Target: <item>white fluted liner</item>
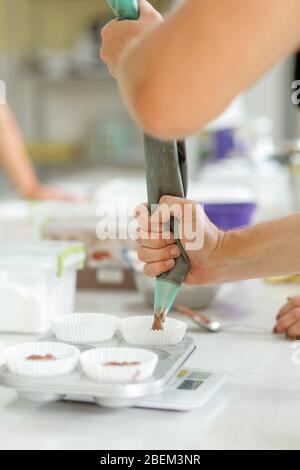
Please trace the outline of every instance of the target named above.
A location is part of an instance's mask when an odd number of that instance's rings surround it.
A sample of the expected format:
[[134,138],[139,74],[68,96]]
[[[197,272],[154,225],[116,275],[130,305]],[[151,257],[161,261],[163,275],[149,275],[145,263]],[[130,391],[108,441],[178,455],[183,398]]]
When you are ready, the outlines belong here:
[[164,324],[164,330],[160,331],[152,331],[153,316],[141,316],[129,317],[120,321],[120,328],[122,336],[127,343],[135,345],[154,346],[170,346],[178,344],[183,340],[187,327],[186,323],[179,320],[167,317]]
[[114,335],[118,326],[119,318],[113,315],[96,313],[75,313],[52,319],[50,322],[52,328],[57,338],[62,341],[67,342],[81,343],[88,342],[97,342],[110,340]]
[[[115,383],[129,383],[142,381],[150,377],[154,371],[158,361],[158,356],[153,352],[141,349],[131,348],[122,348],[114,347],[112,348],[100,348],[87,351],[81,354],[80,361],[85,374],[91,379],[98,382]],[[139,362],[139,365],[125,366],[104,366],[108,362]]]
[[[73,371],[79,362],[80,351],[76,347],[69,345],[56,342],[33,342],[29,343],[25,343],[9,347],[4,351],[4,355],[7,367],[13,374],[30,377],[47,377],[67,374]],[[27,360],[26,357],[33,355],[45,355],[47,354],[51,354],[57,358],[56,360]]]

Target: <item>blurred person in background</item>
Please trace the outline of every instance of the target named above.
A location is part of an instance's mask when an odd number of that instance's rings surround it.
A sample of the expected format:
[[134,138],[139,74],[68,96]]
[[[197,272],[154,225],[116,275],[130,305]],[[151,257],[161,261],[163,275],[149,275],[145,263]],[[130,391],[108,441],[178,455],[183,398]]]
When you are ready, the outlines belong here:
[[13,183],[21,196],[28,199],[45,200],[75,200],[73,196],[65,193],[57,188],[49,186],[45,186],[40,183],[28,156],[22,136],[15,119],[8,105],[2,104],[0,106],[0,165]]
[[[238,95],[249,87],[279,61],[299,50],[300,42],[300,0],[252,0],[248,2],[237,0],[187,0],[164,21],[159,13],[145,0],[139,0],[140,18],[136,21],[112,21],[103,28],[101,56],[118,82],[122,96],[136,122],[150,134],[161,139],[178,139],[192,134],[212,120]],[[202,211],[199,205],[191,201],[165,196],[161,201],[172,209],[172,205],[183,208],[186,203],[193,207],[192,218],[181,218],[181,224],[204,230],[204,245],[200,250],[187,251],[191,266],[185,282],[192,284],[210,284],[277,275],[300,273],[300,214],[243,229],[226,232],[220,230],[202,213],[199,218],[203,223],[197,226],[197,212]],[[163,238],[164,224],[156,219],[151,227],[149,214],[139,217],[141,235],[138,252],[141,260],[145,262],[145,272],[151,276],[156,276],[171,269],[180,253],[173,237]],[[274,333],[285,333],[291,337],[300,337],[300,297],[293,297],[279,312]],[[183,245],[187,250],[187,242],[183,239]]]

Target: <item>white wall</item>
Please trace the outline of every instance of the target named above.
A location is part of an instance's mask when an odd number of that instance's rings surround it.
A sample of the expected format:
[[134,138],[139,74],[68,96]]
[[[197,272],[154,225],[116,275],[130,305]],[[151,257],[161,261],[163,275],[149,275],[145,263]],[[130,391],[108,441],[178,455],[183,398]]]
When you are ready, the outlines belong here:
[[293,80],[293,59],[289,59],[281,63],[268,73],[254,86],[244,95],[244,100],[246,112],[253,116],[259,116],[263,115],[271,118],[274,126],[274,135],[276,141],[295,136],[296,130],[297,112],[296,107],[291,104],[291,84]]

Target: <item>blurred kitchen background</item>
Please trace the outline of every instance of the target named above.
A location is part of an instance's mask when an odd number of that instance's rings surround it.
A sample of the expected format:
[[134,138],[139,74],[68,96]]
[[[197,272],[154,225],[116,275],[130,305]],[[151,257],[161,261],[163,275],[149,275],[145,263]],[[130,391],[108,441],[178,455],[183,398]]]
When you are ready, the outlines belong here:
[[[120,100],[115,82],[109,75],[104,64],[99,59],[99,28],[113,17],[104,0],[0,0],[0,78],[7,83],[7,97],[26,139],[29,153],[42,180],[81,181],[83,187],[109,177],[139,174],[143,167],[143,154],[141,133],[128,116]],[[274,193],[274,187],[283,176],[277,173],[273,165],[264,165],[269,158],[280,157],[283,152],[290,151],[291,139],[296,139],[300,132],[300,121],[296,108],[291,102],[291,86],[294,62],[292,58],[279,66],[265,77],[252,89],[237,100],[223,117],[189,140],[190,174],[200,192],[199,196],[210,199],[212,194],[206,195],[204,186],[209,185],[211,190],[213,181],[217,179],[217,185],[220,189],[220,178],[229,191],[235,176],[239,184],[234,185],[235,192],[241,187],[244,199],[247,191],[257,193],[257,179],[265,179],[260,189],[264,193]],[[179,1],[157,0],[152,2],[163,13],[173,7]],[[1,198],[14,190],[1,172]],[[202,167],[206,162],[214,162],[213,168]],[[281,200],[280,205],[288,204]]]
[[[100,203],[112,203],[124,211],[124,199],[129,204],[137,204],[146,200],[146,194],[142,134],[129,117],[120,99],[116,85],[99,58],[99,28],[113,17],[104,0],[0,0],[0,80],[6,81],[8,102],[14,112],[25,139],[28,153],[42,182],[53,184],[87,199],[85,203],[23,201],[0,167],[0,242],[34,242],[44,239],[84,242],[87,249],[87,264],[78,277],[78,288],[121,289],[137,289],[143,296],[145,302],[150,306],[153,298],[153,280],[145,277],[135,252],[135,247],[130,240],[99,240],[96,228],[98,222],[97,209]],[[236,99],[225,113],[187,140],[189,172],[189,197],[203,203],[207,214],[216,225],[225,230],[240,227],[300,210],[300,122],[298,109],[291,101],[291,85],[294,78],[295,57],[291,57],[276,67],[249,91]],[[219,286],[183,288],[180,302],[194,308],[206,307],[216,297]],[[180,2],[169,0],[151,1],[162,12],[167,12]],[[6,326],[8,315],[4,313],[2,329],[20,331],[18,316],[14,326]],[[18,291],[23,306],[25,290]],[[21,284],[28,287],[28,279],[23,276]],[[116,221],[118,231],[123,222]],[[20,258],[15,257],[14,262],[18,266]],[[7,291],[7,280],[2,282]],[[38,331],[36,325],[29,331]]]

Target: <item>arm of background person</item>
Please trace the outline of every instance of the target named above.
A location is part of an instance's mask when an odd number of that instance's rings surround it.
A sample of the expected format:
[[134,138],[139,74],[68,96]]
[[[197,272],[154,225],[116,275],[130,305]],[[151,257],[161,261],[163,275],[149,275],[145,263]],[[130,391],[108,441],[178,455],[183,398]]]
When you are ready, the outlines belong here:
[[[163,22],[160,22],[146,34],[142,35],[137,27],[137,40],[133,41],[121,56],[117,72],[117,76],[122,94],[129,109],[139,125],[154,136],[162,138],[181,138],[196,131],[215,117],[229,104],[234,97],[249,87],[270,68],[298,48],[300,41],[299,27],[300,15],[300,0],[253,0],[249,1],[233,0],[187,0]],[[113,32],[116,40],[120,25],[115,23]]]
[[33,199],[55,199],[70,200],[77,199],[69,195],[58,189],[41,185],[37,177],[27,154],[22,136],[12,113],[7,105],[0,105],[0,164],[4,169],[6,173],[14,184],[18,191],[23,197]]

